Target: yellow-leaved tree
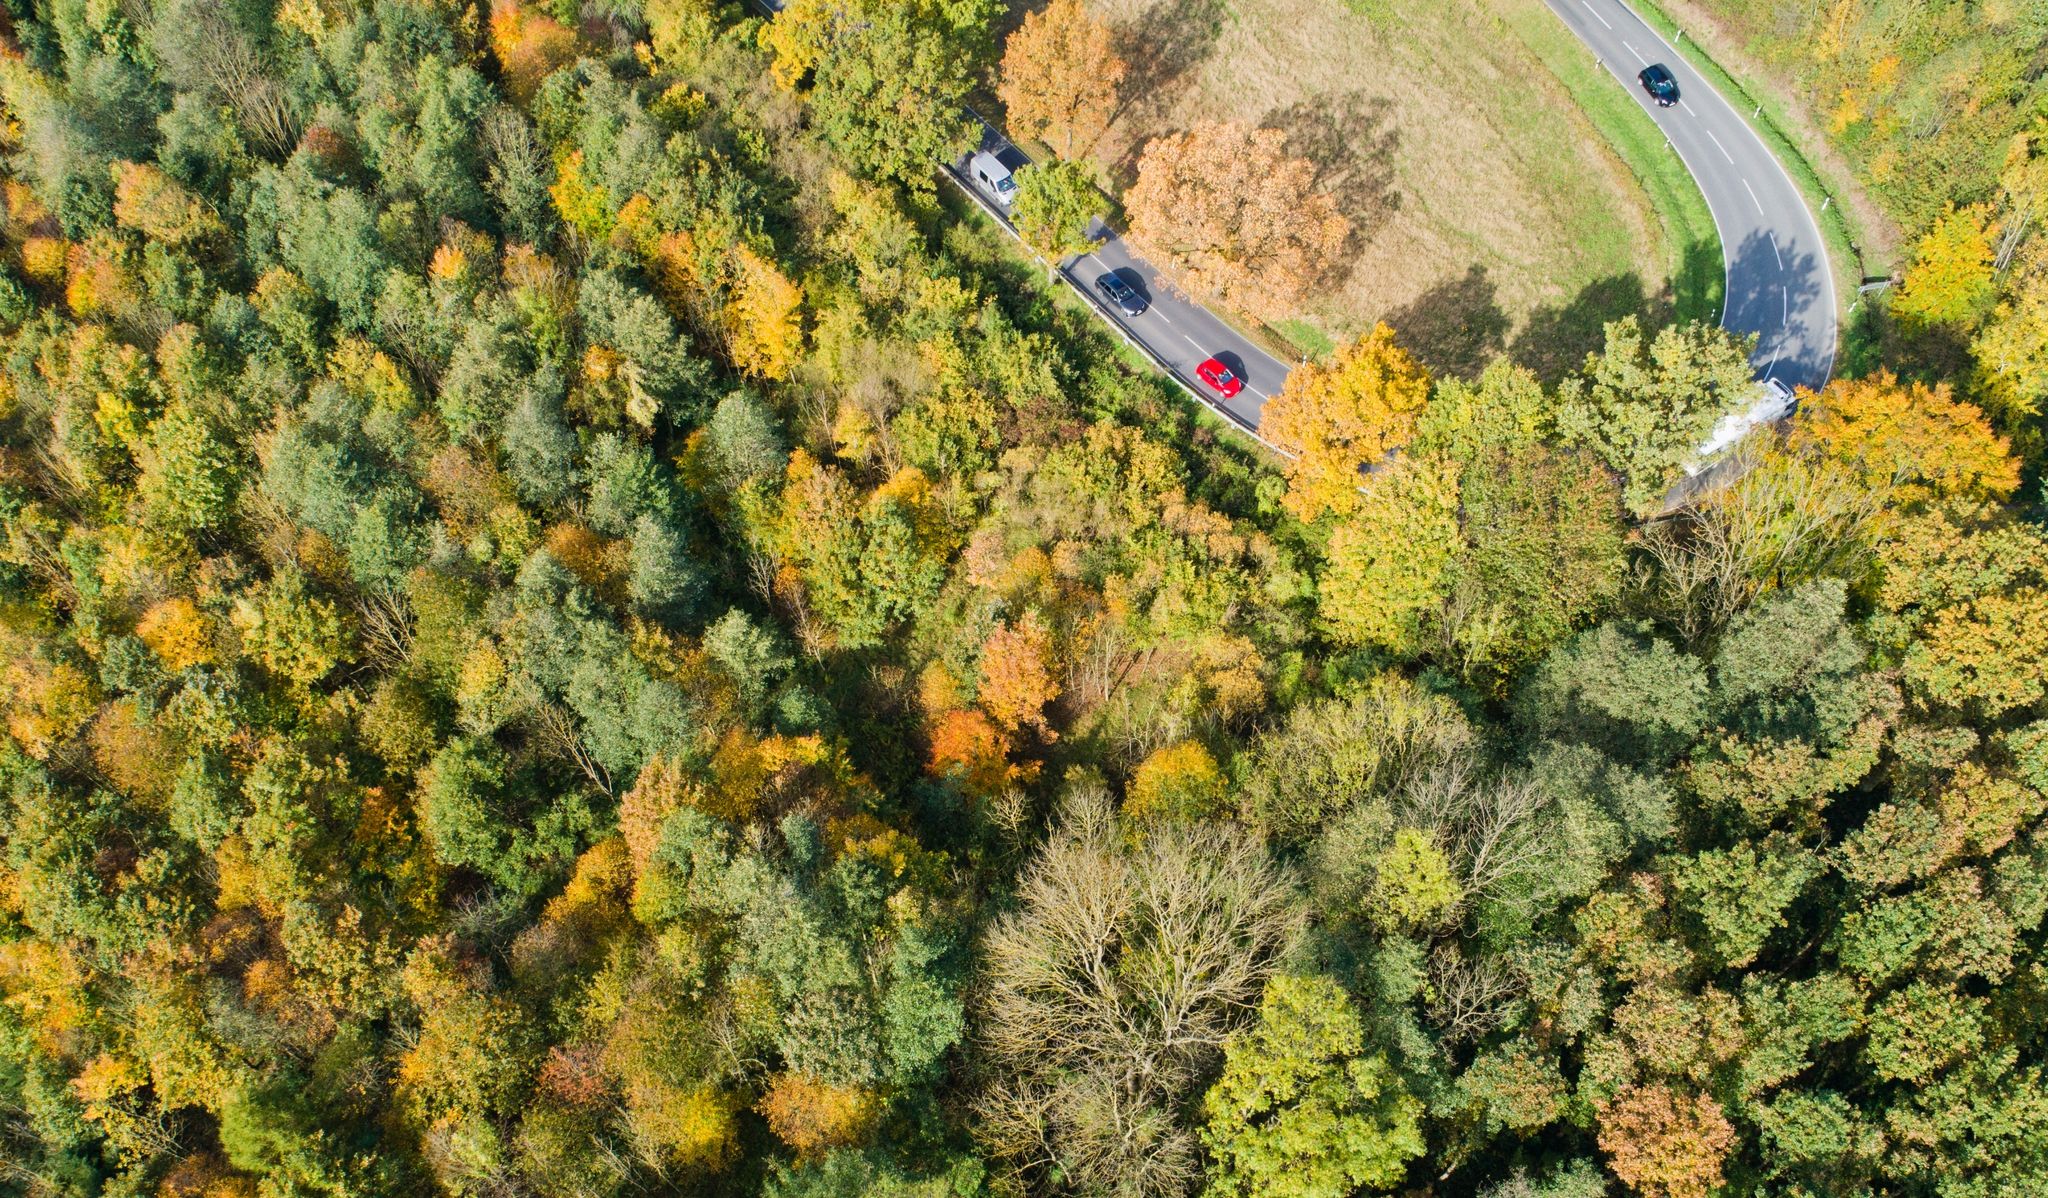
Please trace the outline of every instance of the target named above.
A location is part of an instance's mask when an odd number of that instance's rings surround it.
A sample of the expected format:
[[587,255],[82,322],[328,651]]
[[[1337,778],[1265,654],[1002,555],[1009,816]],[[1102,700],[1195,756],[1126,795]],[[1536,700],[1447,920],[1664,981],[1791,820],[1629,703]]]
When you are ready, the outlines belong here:
[[1910,324],[1968,326],[1984,315],[1994,296],[1994,251],[1982,207],[1957,208],[1951,204],[1916,245],[1915,257],[1892,304],[1892,312]]
[[1413,437],[1417,418],[1428,398],[1431,383],[1426,370],[1394,342],[1393,331],[1383,323],[1337,353],[1329,365],[1304,365],[1290,374],[1281,392],[1263,411],[1262,432],[1272,443],[1295,456],[1284,466],[1289,485],[1284,504],[1299,520],[1312,521],[1328,510],[1345,515],[1358,509],[1364,470]]
[[1455,463],[1426,458],[1404,458],[1372,480],[1356,513],[1336,526],[1328,548],[1329,563],[1319,583],[1319,609],[1335,636],[1346,643],[1412,656],[1419,648],[1427,617],[1444,605],[1449,568],[1463,547],[1459,521],[1459,469]]
[[742,244],[734,250],[732,292],[725,311],[728,348],[735,367],[762,380],[786,379],[803,349],[802,305],[804,300],[803,287],[784,276],[775,263]]
[[1954,399],[1948,384],[1903,383],[1887,371],[1861,379],[1837,379],[1817,394],[1806,396],[1786,440],[1793,452],[1814,452],[1845,465],[1866,488],[1909,502],[1921,498],[2003,499],[2019,485],[2019,471],[2007,439],[1995,433],[1978,407]]

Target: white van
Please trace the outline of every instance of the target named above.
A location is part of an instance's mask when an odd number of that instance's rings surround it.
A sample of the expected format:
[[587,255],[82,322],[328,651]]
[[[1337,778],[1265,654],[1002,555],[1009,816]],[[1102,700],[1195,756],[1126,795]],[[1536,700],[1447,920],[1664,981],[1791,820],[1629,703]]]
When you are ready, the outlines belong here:
[[971,160],[970,169],[976,181],[1006,209],[1012,204],[1017,192],[1017,185],[1010,171],[991,153],[984,151],[975,154]]
[[1694,460],[1686,469],[1687,474],[1698,474],[1716,456],[1739,441],[1753,429],[1761,425],[1775,423],[1790,416],[1797,407],[1796,393],[1784,383],[1774,378],[1767,378],[1758,387],[1751,406],[1744,410],[1728,414],[1715,427],[1708,441],[1695,452]]

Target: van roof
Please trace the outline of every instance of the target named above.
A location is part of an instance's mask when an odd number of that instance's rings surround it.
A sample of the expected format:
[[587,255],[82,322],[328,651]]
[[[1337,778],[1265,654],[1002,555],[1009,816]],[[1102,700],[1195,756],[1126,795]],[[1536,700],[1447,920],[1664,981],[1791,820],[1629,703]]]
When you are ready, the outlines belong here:
[[994,154],[986,151],[980,151],[975,154],[972,161],[973,166],[986,172],[992,177],[998,177],[1009,174],[1009,171]]

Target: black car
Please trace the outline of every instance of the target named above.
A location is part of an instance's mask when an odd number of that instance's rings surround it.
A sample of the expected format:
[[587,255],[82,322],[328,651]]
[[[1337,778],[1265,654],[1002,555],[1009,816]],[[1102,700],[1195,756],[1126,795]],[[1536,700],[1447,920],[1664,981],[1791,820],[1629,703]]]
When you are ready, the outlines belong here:
[[1679,93],[1676,80],[1668,69],[1661,64],[1652,64],[1639,73],[1639,80],[1647,93],[1659,106],[1666,107],[1679,103]]
[[1145,312],[1147,308],[1146,302],[1133,287],[1112,270],[1097,277],[1096,286],[1106,299],[1117,306],[1126,316],[1135,317]]

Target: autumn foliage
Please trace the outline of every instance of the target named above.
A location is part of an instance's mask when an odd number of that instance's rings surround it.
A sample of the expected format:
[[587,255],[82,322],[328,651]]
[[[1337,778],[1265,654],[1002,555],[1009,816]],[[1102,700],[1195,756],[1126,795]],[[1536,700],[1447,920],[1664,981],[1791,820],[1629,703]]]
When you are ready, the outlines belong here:
[[799,1154],[810,1155],[861,1140],[879,1113],[875,1097],[855,1087],[834,1085],[799,1073],[784,1072],[772,1079],[757,1107],[774,1133]]
[[1280,394],[1266,407],[1261,424],[1262,434],[1291,456],[1284,466],[1289,485],[1285,503],[1295,518],[1311,522],[1327,510],[1345,514],[1357,508],[1365,470],[1411,439],[1430,390],[1429,374],[1394,342],[1394,332],[1383,324],[1341,349],[1328,365],[1306,364],[1291,372]]
[[1792,451],[1814,450],[1849,468],[1864,486],[1880,492],[1900,491],[1900,498],[2003,499],[2019,485],[2019,464],[2010,453],[2007,439],[1995,433],[1979,409],[1955,398],[1949,384],[1904,383],[1886,371],[1860,379],[1838,379],[1803,401],[1786,443]]
[[1315,164],[1286,154],[1284,133],[1233,122],[1201,122],[1185,132],[1163,135],[1147,144],[1139,161],[1137,180],[1124,197],[1131,239],[1161,263],[1170,264],[1192,292],[1256,317],[1275,320],[1292,310],[1330,270],[1350,235],[1350,225],[1331,196],[1317,190]]
[[1703,1094],[1682,1095],[1662,1085],[1645,1084],[1629,1087],[1599,1108],[1599,1144],[1616,1176],[1645,1198],[1706,1198],[1723,1183],[1722,1165],[1736,1136],[1715,1100]]
[[978,698],[983,708],[1004,728],[1013,731],[1029,725],[1050,739],[1051,730],[1045,720],[1045,706],[1060,695],[1061,685],[1051,674],[1052,658],[1050,636],[1034,615],[1028,614],[1020,622],[995,629],[983,645]]
[[1072,158],[1077,146],[1084,150],[1099,137],[1115,114],[1127,65],[1116,51],[1114,33],[1106,24],[1088,13],[1081,0],[1055,0],[1039,11],[1027,12],[1020,27],[1006,40],[997,89],[1013,133],[1053,143],[1062,158]]
[[490,45],[513,95],[523,101],[532,97],[549,74],[574,59],[578,51],[576,33],[544,12],[536,11],[530,0],[493,0],[489,26]]

